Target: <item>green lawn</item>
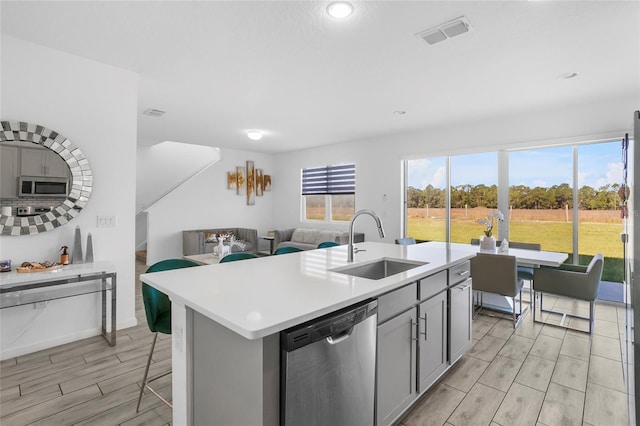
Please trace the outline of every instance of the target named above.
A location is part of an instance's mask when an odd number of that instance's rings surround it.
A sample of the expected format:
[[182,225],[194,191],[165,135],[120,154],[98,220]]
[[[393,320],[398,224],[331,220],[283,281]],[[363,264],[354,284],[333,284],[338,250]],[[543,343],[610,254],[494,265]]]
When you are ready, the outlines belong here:
[[[617,282],[623,282],[623,261],[622,244],[619,236],[622,229],[621,224],[611,223],[579,223],[579,242],[580,264],[587,264],[593,255],[601,252],[605,258],[603,280]],[[509,238],[513,241],[542,243],[542,250],[571,253],[572,249],[572,224],[563,222],[517,221],[511,223]],[[443,219],[425,218],[409,218],[407,235],[420,240],[430,240],[443,241],[445,233],[445,223]],[[467,243],[473,238],[478,238],[482,235],[483,227],[472,220],[454,220],[452,224],[451,237],[452,242]]]

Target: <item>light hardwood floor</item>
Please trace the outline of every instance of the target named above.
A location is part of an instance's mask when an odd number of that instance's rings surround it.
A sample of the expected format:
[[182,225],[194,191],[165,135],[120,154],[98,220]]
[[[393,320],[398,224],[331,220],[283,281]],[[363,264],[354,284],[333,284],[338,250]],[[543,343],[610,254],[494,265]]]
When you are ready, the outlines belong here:
[[[429,425],[590,425],[627,425],[627,403],[622,371],[620,335],[624,333],[624,309],[610,304],[597,304],[594,335],[534,324],[529,314],[515,333],[507,320],[481,315],[473,323],[474,346],[414,407],[399,423],[404,426]],[[0,422],[2,426],[34,424],[41,425],[165,425],[171,423],[171,410],[150,394],[144,395],[140,414],[136,414],[135,407],[152,335],[147,327],[137,277],[146,268],[142,262],[136,262],[136,313],[139,323],[136,327],[118,331],[118,345],[112,348],[99,336],[4,361],[0,364]],[[151,374],[170,368],[171,356],[170,336],[161,335],[153,360]],[[170,375],[154,384],[163,396],[171,398]],[[552,302],[581,312],[585,306],[559,299]]]

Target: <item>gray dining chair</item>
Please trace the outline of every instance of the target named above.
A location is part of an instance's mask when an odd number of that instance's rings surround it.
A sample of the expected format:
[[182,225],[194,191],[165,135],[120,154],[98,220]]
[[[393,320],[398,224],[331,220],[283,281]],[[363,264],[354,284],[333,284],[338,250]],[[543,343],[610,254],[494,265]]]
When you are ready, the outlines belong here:
[[[594,256],[588,266],[568,265],[562,265],[557,268],[542,267],[534,270],[533,289],[534,293],[533,308],[533,316],[534,322],[544,322],[536,320],[536,303],[538,293],[540,296],[540,313],[555,313],[563,315],[560,324],[566,328],[583,331],[577,328],[563,325],[566,316],[588,320],[589,324],[589,333],[592,334],[593,328],[595,299],[597,298],[604,263],[603,255],[599,253]],[[590,303],[589,317],[566,313],[543,308],[543,293],[586,301]]]
[[[507,255],[498,254],[478,253],[475,257],[471,259],[471,268],[472,286],[474,291],[493,293],[512,298],[513,303],[512,308],[513,328],[517,328],[522,318],[522,302],[521,293],[523,282],[517,275],[517,268],[516,257]],[[479,306],[475,314],[479,314],[483,307],[483,297],[481,292],[479,298]],[[516,297],[519,296],[520,304],[520,313],[516,313]]]

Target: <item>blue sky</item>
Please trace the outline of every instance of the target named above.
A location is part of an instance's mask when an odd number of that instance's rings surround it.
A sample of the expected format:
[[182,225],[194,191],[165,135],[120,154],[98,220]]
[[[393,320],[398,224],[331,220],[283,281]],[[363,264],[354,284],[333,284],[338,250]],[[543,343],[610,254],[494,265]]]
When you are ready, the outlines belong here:
[[[532,188],[537,186],[548,187],[564,183],[572,184],[572,147],[559,147],[543,149],[511,152],[509,156],[509,165],[510,185],[524,185]],[[621,142],[616,142],[580,146],[578,150],[579,173],[578,171],[579,186],[588,185],[597,189],[607,183],[622,183]],[[452,181],[453,186],[464,184],[476,185],[481,183],[487,185],[497,184],[497,152],[485,153],[451,157]],[[445,185],[445,157],[409,160],[408,179],[409,186],[421,189],[430,184],[443,189]]]

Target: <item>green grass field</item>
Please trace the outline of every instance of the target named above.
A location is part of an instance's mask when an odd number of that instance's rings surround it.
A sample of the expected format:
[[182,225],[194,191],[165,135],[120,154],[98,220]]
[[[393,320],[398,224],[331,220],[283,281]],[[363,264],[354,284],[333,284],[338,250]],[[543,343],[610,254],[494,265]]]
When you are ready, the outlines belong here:
[[[579,222],[579,242],[580,264],[587,264],[593,255],[601,252],[605,257],[603,280],[617,282],[623,282],[623,248],[619,236],[622,231],[622,223],[609,223]],[[572,253],[572,223],[557,221],[524,220],[522,221],[512,221],[510,225],[510,240],[515,241],[540,243],[543,250]],[[443,241],[445,234],[445,220],[441,217],[427,217],[417,214],[409,214],[407,226],[407,235],[420,240],[430,240]],[[483,217],[483,215],[470,214],[467,218],[453,216],[451,228],[451,242],[467,243],[473,238],[479,238],[483,233],[484,227],[476,222],[476,217]],[[496,229],[493,235],[497,235]]]

